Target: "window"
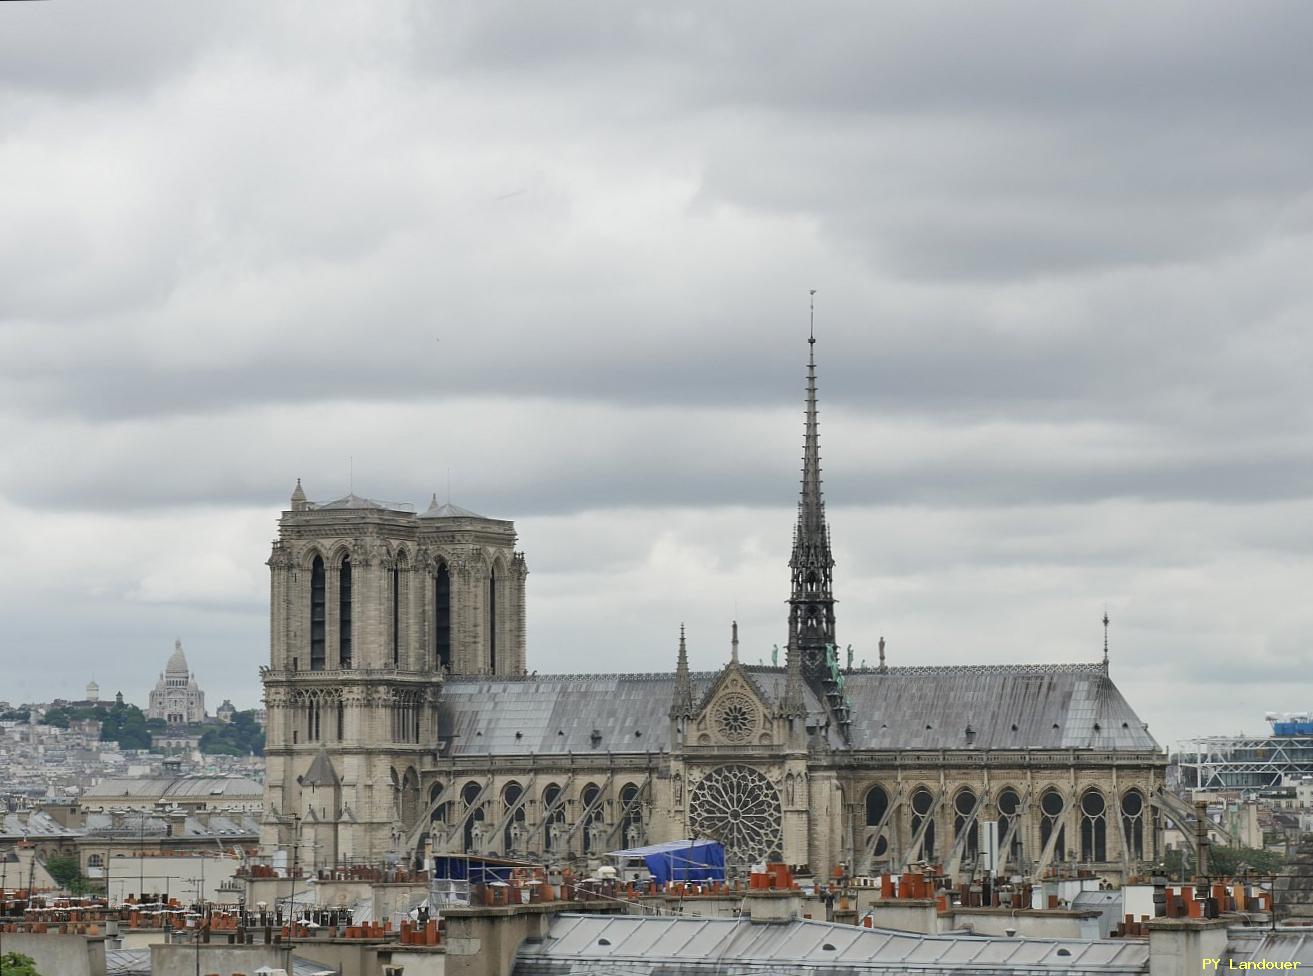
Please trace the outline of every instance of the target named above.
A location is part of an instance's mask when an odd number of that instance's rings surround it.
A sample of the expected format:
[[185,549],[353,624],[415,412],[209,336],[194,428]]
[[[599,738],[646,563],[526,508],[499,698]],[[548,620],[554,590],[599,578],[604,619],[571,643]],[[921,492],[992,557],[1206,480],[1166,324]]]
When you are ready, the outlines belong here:
[[[867,793],[865,799],[865,812],[866,826],[873,829],[880,826],[888,810],[889,803],[887,791],[881,786],[875,785]],[[868,842],[870,853],[877,857],[883,856],[887,852],[888,846],[888,841],[882,830],[878,837],[872,837]]]
[[394,567],[391,574],[392,639],[391,646],[393,668],[400,666],[400,570]]
[[602,803],[598,802],[601,795],[600,788],[590,783],[582,792],[581,797],[585,819],[583,825],[583,852],[588,853],[592,850],[593,842],[592,832],[589,828],[593,825],[603,823]]
[[487,621],[488,643],[488,668],[490,673],[496,673],[496,653],[497,621],[496,592],[497,582],[495,570],[490,569],[488,578]]
[[434,619],[435,627],[434,644],[436,659],[436,667],[440,670],[451,670],[451,587],[449,570],[446,564],[442,563],[438,567],[434,580]]
[[338,701],[336,708],[336,737],[339,742],[344,738],[345,723],[344,702]]
[[564,804],[561,800],[561,788],[556,784],[550,784],[545,789],[542,797],[544,822],[543,834],[544,832],[543,851],[549,851],[553,850],[553,834],[565,825],[565,813]]
[[977,802],[974,793],[969,789],[963,789],[954,797],[954,832],[955,840],[962,838],[965,831],[966,837],[962,850],[965,858],[974,859],[978,852],[978,824],[972,817]]
[[350,669],[352,665],[352,568],[349,556],[344,556],[339,571],[339,619],[338,623],[339,665],[342,669]]
[[312,564],[310,594],[310,661],[311,670],[323,670],[325,666],[326,636],[326,604],[324,563],[322,557],[316,555]]
[[[1020,797],[1015,789],[1008,787],[999,792],[998,803],[999,816],[998,821],[999,845],[1003,844],[1020,808]],[[1009,850],[999,852],[1000,867],[1009,859],[1019,863],[1021,854],[1022,830],[1016,829],[1013,834]]]
[[1040,835],[1041,845],[1046,847],[1055,830],[1057,835],[1051,860],[1057,862],[1066,860],[1065,827],[1061,821],[1065,805],[1061,794],[1055,789],[1050,788],[1042,794],[1040,799],[1041,817],[1041,828]]
[[[484,811],[481,805],[466,818],[464,828],[464,844],[466,852],[474,852],[477,839],[482,836],[482,826],[485,819]],[[482,791],[479,784],[474,781],[470,781],[462,789],[461,798],[467,812],[478,799]],[[478,824],[478,835],[476,838],[476,824]]]
[[930,814],[934,804],[934,799],[929,790],[924,787],[920,787],[911,796],[912,819],[911,824],[914,838],[925,824],[925,831],[921,851],[921,858],[927,861],[935,860],[935,823]]
[[1122,797],[1121,810],[1129,856],[1139,859],[1144,858],[1144,797],[1138,790],[1132,789]]
[[632,840],[638,844],[642,844],[643,822],[643,814],[642,807],[639,801],[640,792],[638,786],[632,783],[627,783],[620,792],[621,813],[622,819],[621,826],[622,834],[620,840],[626,847],[630,846]]
[[1106,803],[1101,793],[1096,789],[1090,788],[1081,797],[1081,860],[1087,862],[1102,862],[1107,860],[1106,841]]
[[502,796],[503,802],[503,815],[507,820],[503,833],[503,849],[507,854],[516,848],[516,838],[514,828],[518,825],[522,828],[526,818],[524,807],[520,802],[522,794],[522,788],[517,782],[511,782],[504,788]]

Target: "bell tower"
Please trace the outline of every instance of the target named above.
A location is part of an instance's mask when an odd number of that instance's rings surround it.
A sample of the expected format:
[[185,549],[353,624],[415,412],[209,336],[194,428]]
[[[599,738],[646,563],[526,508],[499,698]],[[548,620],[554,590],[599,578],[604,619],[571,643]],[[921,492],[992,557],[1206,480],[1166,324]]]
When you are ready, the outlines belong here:
[[326,868],[354,858],[376,861],[403,845],[418,818],[421,771],[433,761],[438,742],[437,700],[448,675],[519,675],[525,672],[525,562],[512,521],[487,518],[448,502],[417,513],[413,505],[378,501],[353,494],[321,504],[309,500],[298,481],[268,560],[271,577],[270,666],[261,669],[267,710],[266,780],[262,844],[267,852],[298,850],[301,865]]

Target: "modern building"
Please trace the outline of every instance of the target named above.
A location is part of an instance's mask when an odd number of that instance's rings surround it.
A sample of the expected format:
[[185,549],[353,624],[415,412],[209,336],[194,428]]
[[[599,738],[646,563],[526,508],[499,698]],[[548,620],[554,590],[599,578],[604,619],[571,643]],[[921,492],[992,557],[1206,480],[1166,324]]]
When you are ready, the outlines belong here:
[[147,717],[161,719],[171,725],[182,725],[203,722],[206,716],[203,693],[199,687],[195,675],[190,671],[180,640],[175,640],[175,648],[149,697]]
[[298,851],[302,864],[320,864],[437,852],[494,852],[583,865],[611,849],[693,836],[723,841],[735,872],[769,856],[825,877],[928,861],[958,876],[982,870],[987,841],[998,830],[1001,872],[1037,876],[1053,865],[1077,862],[1109,878],[1127,877],[1158,857],[1161,818],[1175,816],[1162,791],[1167,758],[1111,679],[1106,652],[1082,663],[935,665],[889,666],[858,668],[840,659],[831,537],[822,494],[814,339],[806,376],[802,478],[781,632],[785,660],[766,666],[742,662],[734,627],[725,664],[714,672],[691,672],[682,627],[670,671],[653,674],[528,674],[525,645],[525,558],[516,550],[515,525],[434,500],[426,512],[351,495],[328,503],[311,503],[298,481],[270,557],[272,613],[271,662],[262,674],[269,713],[264,848]]
[[1313,724],[1308,713],[1268,713],[1266,719],[1272,730],[1266,735],[1206,736],[1180,742],[1178,759],[1183,787],[1192,790],[1238,790],[1252,792],[1278,787],[1287,782],[1313,776]]

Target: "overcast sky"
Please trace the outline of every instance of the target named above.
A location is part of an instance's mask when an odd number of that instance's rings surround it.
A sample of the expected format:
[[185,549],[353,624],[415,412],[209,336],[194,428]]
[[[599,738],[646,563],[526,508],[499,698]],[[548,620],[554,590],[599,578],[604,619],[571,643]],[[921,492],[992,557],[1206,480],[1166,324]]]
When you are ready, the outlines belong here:
[[141,702],[180,636],[210,704],[255,705],[268,652],[267,547],[297,477],[316,501],[357,493],[424,505],[431,492],[517,524],[529,564],[529,666],[542,672],[671,668],[681,620],[696,668],[722,664],[736,613],[748,661],[782,643],[802,416],[808,289],[815,287],[825,486],[835,544],[839,639],[869,661],[884,634],[891,664],[1098,661],[1108,605],[1114,678],[1158,739],[1264,729],[1264,711],[1313,709],[1313,391],[1308,319],[1313,308],[1313,7],[1306,3],[622,3],[50,2],[0,4],[0,587],[2,700],[80,697],[87,679]]

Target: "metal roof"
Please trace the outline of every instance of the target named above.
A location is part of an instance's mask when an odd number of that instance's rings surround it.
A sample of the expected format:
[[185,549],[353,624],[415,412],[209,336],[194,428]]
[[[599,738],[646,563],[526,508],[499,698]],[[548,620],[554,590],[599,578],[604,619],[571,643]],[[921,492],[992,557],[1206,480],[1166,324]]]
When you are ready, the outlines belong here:
[[[895,668],[844,673],[851,710],[851,748],[876,750],[957,749],[1082,749],[1158,751],[1158,745],[1099,664]],[[669,712],[674,692],[674,673],[552,675],[499,678],[453,677],[445,682],[439,700],[439,737],[447,743],[443,755],[524,755],[545,753],[658,752],[671,749]],[[769,706],[780,701],[788,676],[783,668],[747,664],[741,669]],[[722,672],[691,674],[695,701],[706,695]],[[804,693],[810,722],[820,723],[825,712],[809,687]],[[832,727],[830,745],[844,747]]]
[[[451,677],[445,682],[439,700],[439,738],[447,742],[443,755],[511,755],[585,753],[643,753],[670,750],[670,710],[674,686],[674,674],[584,674],[501,678]],[[719,673],[703,672],[690,675],[696,700],[712,686]],[[771,704],[785,677],[781,671],[778,681],[751,676]],[[819,716],[821,706],[809,692],[810,712]]]
[[852,741],[855,748],[884,749],[1073,749],[1157,751],[1160,747],[1099,664],[1067,664],[1063,665],[1004,665],[890,668],[886,671],[857,671],[845,675],[852,716]]
[[1274,930],[1264,927],[1233,927],[1228,928],[1228,955],[1231,960],[1257,962],[1268,961],[1273,963],[1292,962],[1308,967],[1313,966],[1313,929],[1300,927],[1279,927]]
[[28,837],[37,838],[71,838],[81,836],[86,832],[63,826],[46,813],[41,811],[32,811],[25,813],[8,813],[0,814],[0,837],[8,839]]
[[636,976],[668,972],[720,974],[751,972],[763,974],[933,972],[937,974],[962,973],[1148,973],[1148,942],[1121,940],[1056,940],[954,935],[927,935],[805,920],[776,924],[755,924],[747,919],[714,919],[566,914],[556,917],[542,943],[526,943],[517,952],[513,976],[553,976],[586,970],[594,974],[623,973]]
[[439,504],[435,493],[426,511],[420,514],[419,518],[475,518],[482,519],[486,517],[460,506],[449,502]]
[[144,777],[140,778],[122,777],[108,778],[89,788],[83,796],[83,802],[96,799],[147,798],[171,799],[216,797],[231,798],[262,798],[264,789],[258,782],[246,777],[212,776],[193,777]]
[[[106,976],[151,976],[151,951],[149,947],[106,949]],[[333,976],[335,970],[326,969],[320,964],[301,956],[293,956],[293,967],[292,976]],[[205,965],[210,966],[210,960],[204,959]]]
[[414,514],[415,506],[409,503],[391,502],[378,500],[356,495],[352,492],[341,498],[321,503],[308,502],[307,507],[311,510],[375,510],[390,511]]

